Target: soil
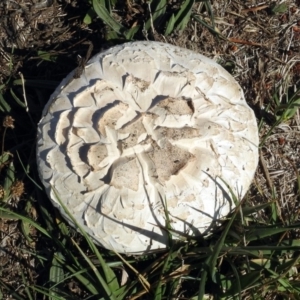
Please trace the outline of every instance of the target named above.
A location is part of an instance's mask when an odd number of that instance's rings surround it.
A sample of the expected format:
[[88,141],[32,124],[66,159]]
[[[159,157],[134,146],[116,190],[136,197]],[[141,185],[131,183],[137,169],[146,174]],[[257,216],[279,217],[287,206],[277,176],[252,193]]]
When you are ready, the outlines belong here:
[[[55,86],[72,70],[81,66],[86,62],[88,57],[117,43],[126,42],[125,38],[107,40],[108,27],[96,16],[88,26],[83,21],[90,7],[89,1],[69,0],[1,0],[0,8],[0,92],[12,110],[1,113],[3,119],[8,115],[14,119],[14,125],[9,128],[3,127],[0,134],[5,141],[2,145],[2,153],[9,151],[11,156],[7,163],[0,165],[0,181],[3,186],[7,173],[8,164],[14,163],[16,173],[16,179],[23,184],[23,191],[19,184],[5,205],[13,210],[27,215],[34,220],[42,222],[39,202],[43,202],[52,214],[56,214],[46,197],[45,193],[37,189],[30,178],[39,183],[35,159],[35,148],[36,126],[42,114],[42,110]],[[280,113],[273,99],[276,93],[279,102],[285,104],[292,95],[300,88],[300,0],[288,0],[283,2],[287,6],[279,8],[276,2],[251,0],[246,1],[235,0],[231,1],[211,1],[216,30],[227,39],[221,38],[193,18],[183,32],[175,32],[168,36],[163,36],[163,27],[150,29],[147,34],[141,30],[134,36],[138,40],[158,40],[194,50],[216,60],[232,74],[243,88],[247,102],[255,112],[258,122],[263,122],[260,131],[261,140],[266,136]],[[249,205],[261,203],[274,199],[284,225],[300,221],[300,199],[296,184],[299,179],[300,161],[300,112],[295,109],[295,114],[277,126],[265,140],[260,151],[260,162],[253,185],[247,199]],[[24,296],[23,275],[30,284],[42,284],[48,269],[31,254],[36,251],[50,257],[53,252],[50,242],[42,238],[40,234],[30,227],[29,233],[23,223],[12,218],[3,217],[0,221],[0,281]],[[128,1],[118,1],[112,12],[114,18],[126,26],[142,25],[150,14],[147,1]],[[193,8],[194,14],[212,26],[209,15],[204,9],[203,2],[197,2]],[[71,280],[65,288],[80,299],[85,295],[79,286]],[[168,14],[177,8],[180,1],[169,1]],[[3,291],[1,299],[16,299],[10,293]],[[16,101],[14,95],[24,103],[23,107]],[[26,238],[25,231],[31,239]]]

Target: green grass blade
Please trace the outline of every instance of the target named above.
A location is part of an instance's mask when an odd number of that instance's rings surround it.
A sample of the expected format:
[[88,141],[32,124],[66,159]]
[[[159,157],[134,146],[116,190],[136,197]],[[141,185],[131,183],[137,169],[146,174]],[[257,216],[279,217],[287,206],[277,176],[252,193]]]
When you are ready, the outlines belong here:
[[[272,205],[273,202],[269,202],[261,204],[254,206],[246,206],[242,208],[241,208],[243,213],[243,217],[248,216],[252,214],[267,208],[268,206],[269,208],[271,204]],[[237,219],[239,218],[237,215]]]
[[[51,293],[48,288],[46,288],[39,286],[31,286],[30,288],[34,291],[39,293],[43,295],[45,297],[41,298],[37,298],[40,299],[50,299],[51,296],[52,298],[52,300],[62,300],[79,299],[72,296],[71,296],[67,294],[64,292],[60,291],[60,295],[58,295],[52,296]],[[101,300],[100,298],[99,300]]]
[[181,6],[181,7],[177,14],[175,14],[176,31],[177,30],[183,30],[186,26],[189,20],[190,20],[191,12],[192,8],[194,4],[194,0],[186,0]]
[[89,25],[91,24],[93,20],[97,15],[94,9],[90,8],[87,12],[83,20],[84,24]]
[[167,35],[171,34],[174,29],[175,25],[175,17],[173,13],[167,24],[167,26],[165,30],[165,33],[163,34]]
[[27,222],[32,226],[34,227],[39,231],[46,236],[46,237],[51,238],[51,235],[42,227],[41,226],[31,219],[27,217],[9,210],[5,208],[0,206],[0,213],[6,213],[7,217],[8,216],[10,215],[12,218],[16,218],[23,221],[23,222]]
[[200,18],[196,14],[192,14],[192,18],[198,22],[202,25],[206,27],[212,34],[224,40],[226,40],[228,39],[219,32],[212,26],[208,24]]
[[[70,213],[67,208],[61,200],[58,195],[54,188],[53,189],[55,194],[58,201],[68,216],[76,226],[80,232],[85,238],[90,248],[96,256],[100,263],[104,273],[105,277],[106,280],[103,279],[99,272],[95,270],[95,266],[92,265],[92,269],[96,272],[97,277],[102,285],[108,297],[111,297],[112,300],[116,299],[114,294],[119,288],[118,282],[116,276],[112,270],[105,262],[94,243],[93,243],[91,239],[85,231],[81,227]],[[84,254],[77,244],[73,241],[83,257],[85,258],[89,265],[91,262],[88,257]]]
[[26,108],[26,105],[17,97],[12,88],[10,88],[10,92],[13,98],[16,102],[16,103],[20,105],[21,107]]
[[[238,295],[238,299],[242,299],[241,295],[242,289],[242,285],[238,271],[236,267],[232,261],[228,259],[227,261],[229,264],[232,270],[235,277],[235,287]],[[227,283],[226,286],[226,290],[228,290],[228,285]],[[226,283],[228,280],[227,275],[226,277]],[[232,283],[230,283],[230,287],[229,288],[232,287]],[[224,286],[223,289],[225,288]]]
[[[208,259],[206,262],[207,265],[213,281],[216,282],[214,276],[215,278],[215,266],[219,255],[224,245],[225,240],[228,233],[234,220],[239,213],[241,203],[241,201],[235,209],[234,212],[231,217],[221,235],[221,236],[214,247],[213,253],[212,254]],[[232,198],[234,203],[235,203],[239,202],[237,198],[230,187],[228,187],[230,191],[231,195],[231,199]],[[225,183],[222,179],[221,180]]]
[[12,155],[10,153],[6,152],[4,152],[0,157],[0,164],[3,165],[10,159]]
[[[52,260],[52,266],[51,264],[50,270],[49,279],[51,283],[57,283],[57,284],[63,281],[64,279],[64,271],[61,265],[58,261],[55,256],[61,256],[61,252],[60,254],[59,252],[55,254]],[[50,300],[52,300],[59,295],[56,293],[60,290],[55,287],[51,287],[50,290]]]
[[15,168],[13,162],[11,162],[8,167],[6,171],[6,175],[4,181],[3,187],[6,193],[6,196],[9,196],[10,189],[12,185],[15,180]]
[[127,30],[124,35],[126,36],[124,37],[128,40],[132,40],[134,36],[138,31],[140,28],[140,26],[138,25],[136,26],[135,26]]
[[110,27],[116,32],[121,35],[125,33],[127,30],[128,29],[122,26],[122,25],[115,21],[115,19],[111,16],[109,12],[105,6],[105,1],[101,0],[93,0],[93,7],[96,13],[104,23]]
[[49,52],[45,51],[38,51],[37,54],[40,59],[46,61],[52,62],[56,62],[57,60],[57,56]]
[[213,9],[212,9],[210,1],[204,1],[204,4],[206,8],[206,12],[207,11],[211,21],[212,27],[213,28],[215,29],[216,28],[215,23]]
[[157,281],[158,283],[155,290],[154,294],[155,296],[154,300],[161,300],[163,295],[163,288],[162,279],[167,272],[170,268],[170,266],[172,259],[171,260],[172,252],[172,247],[169,251],[167,256],[165,260],[162,268],[160,273],[160,277],[158,281]]
[[270,269],[267,269],[267,271],[271,274],[271,278],[275,280],[278,285],[278,282],[281,286],[281,290],[279,287],[279,290],[285,291],[289,291],[293,290],[293,289],[288,279],[289,278],[283,278],[281,275],[274,271]]
[[203,300],[204,299],[205,289],[206,282],[208,274],[208,271],[205,269],[203,269],[201,273],[201,278],[199,288],[198,294],[198,298],[196,299],[201,300]]
[[2,291],[7,291],[10,295],[10,296],[15,297],[11,299],[22,300],[28,300],[28,298],[24,298],[18,294],[15,290],[16,289],[13,289],[8,285],[0,278],[0,287]]
[[24,275],[24,273],[22,269],[20,271],[22,278],[23,283],[25,288],[24,289],[26,294],[28,298],[28,300],[34,300],[34,296],[30,293],[30,290],[28,286],[28,283]]
[[276,14],[279,13],[283,13],[287,11],[288,11],[288,7],[286,3],[284,2],[277,5],[273,5],[275,6],[272,8],[272,13]]
[[6,101],[3,96],[1,92],[0,95],[0,110],[3,112],[7,112],[8,114],[11,110],[11,107],[10,106]]
[[21,221],[21,230],[27,241],[30,243],[33,241],[31,237],[30,238],[31,232],[31,225],[27,222]]
[[154,0],[152,1],[151,2],[151,9],[152,17],[149,18],[145,25],[145,29],[148,30],[150,29],[152,25],[151,23],[153,22],[154,29],[155,27],[156,29],[159,25],[160,21],[163,17],[165,15],[167,3],[167,0]]
[[249,231],[245,233],[245,237],[247,241],[261,240],[261,239],[275,235],[281,233],[289,231],[295,229],[300,229],[299,224],[295,224],[292,226],[276,226],[256,227],[251,227]]
[[241,290],[245,290],[255,286],[255,285],[259,285],[258,284],[261,279],[261,271],[253,271],[249,273],[244,275],[240,275],[238,279],[239,283],[240,284],[237,284],[237,280],[233,280],[233,281],[230,288],[222,295],[225,297],[230,297],[234,296],[239,295]]
[[[24,82],[25,86],[37,88],[48,89],[54,90],[58,85],[61,82],[49,80],[41,80],[37,79],[33,80],[25,79]],[[13,81],[13,85],[17,85],[18,86],[23,84],[21,79],[18,79]]]
[[[208,274],[210,274],[211,278],[213,282],[217,283],[216,277],[215,276],[216,272],[215,268],[220,252],[221,252],[225,242],[226,237],[231,227],[234,220],[239,213],[241,202],[238,205],[235,209],[223,232],[222,232],[221,236],[217,242],[213,247],[213,249],[210,256],[206,259],[204,266],[204,270],[201,275],[201,282],[199,288],[198,300],[202,300],[204,296],[205,292],[205,285]],[[234,203],[235,203],[239,202],[237,198],[230,187],[228,187],[232,198]],[[220,178],[223,182],[227,185],[225,181]]]
[[288,101],[290,102],[285,106],[281,106],[285,108],[283,113],[282,116],[282,120],[285,121],[286,121],[294,117],[294,116],[298,110],[300,106],[300,98],[298,99]]
[[29,174],[28,170],[24,165],[22,161],[18,151],[16,151],[16,153],[18,157],[20,163],[28,179],[30,179],[30,180],[39,190],[43,190],[41,186],[37,184],[37,183]]
[[70,272],[72,274],[65,278],[65,280],[68,279],[75,277],[90,293],[94,295],[98,295],[99,293],[97,284],[98,284],[94,279],[94,278],[89,279],[86,277],[82,275],[88,272],[87,268],[85,268],[79,265],[80,269],[80,270],[77,271],[75,268],[68,264],[66,264],[65,260],[60,259],[62,258],[56,257],[56,260]]
[[112,11],[112,8],[111,1],[109,0],[104,0],[104,4],[109,13],[110,15]]
[[5,220],[3,219],[19,220],[20,219],[16,217],[11,215],[10,212],[5,212],[1,210],[1,205],[0,208],[0,219],[1,219]]
[[[291,241],[284,241],[279,245],[275,244],[266,246],[262,245],[254,246],[223,246],[220,253],[222,254],[239,255],[243,255],[243,256],[247,255],[253,257],[258,257],[256,258],[270,256],[275,251],[279,252],[282,254],[287,254],[291,251],[298,251],[300,248],[300,240],[293,240]],[[212,251],[212,247],[197,247],[192,250],[192,252],[187,252],[186,255],[190,257],[195,255],[198,256],[203,253],[208,254],[205,256],[211,255]]]
[[111,289],[111,286],[110,281],[105,281],[104,279],[99,272],[90,259],[85,254],[76,242],[72,239],[73,243],[76,247],[82,256],[89,265],[93,271],[96,276],[96,277],[101,284],[104,289],[106,293],[107,299],[111,299],[112,300],[116,299],[114,295],[114,294],[116,290]]

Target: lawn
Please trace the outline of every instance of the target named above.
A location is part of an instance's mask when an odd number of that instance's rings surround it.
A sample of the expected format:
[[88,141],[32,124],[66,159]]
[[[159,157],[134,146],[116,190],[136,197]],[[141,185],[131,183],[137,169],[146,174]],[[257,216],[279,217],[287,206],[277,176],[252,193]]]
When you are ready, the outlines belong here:
[[[271,1],[241,0],[224,1],[158,0],[49,0],[45,1],[27,0],[1,0],[0,7],[0,111],[1,116],[0,191],[0,299],[98,299],[264,299],[300,299],[300,93],[300,0]],[[228,71],[243,88],[246,100],[255,113],[259,130],[259,163],[251,188],[242,200],[232,193],[232,199],[240,203],[227,218],[221,219],[212,234],[198,237],[185,236],[175,239],[174,233],[170,229],[170,245],[166,251],[139,256],[126,256],[102,248],[94,244],[90,237],[78,226],[76,230],[69,226],[50,202],[38,177],[36,158],[37,124],[41,118],[43,109],[54,89],[73,69],[82,70],[90,57],[115,45],[130,41],[142,41],[147,40],[168,43],[200,53],[214,60]]]

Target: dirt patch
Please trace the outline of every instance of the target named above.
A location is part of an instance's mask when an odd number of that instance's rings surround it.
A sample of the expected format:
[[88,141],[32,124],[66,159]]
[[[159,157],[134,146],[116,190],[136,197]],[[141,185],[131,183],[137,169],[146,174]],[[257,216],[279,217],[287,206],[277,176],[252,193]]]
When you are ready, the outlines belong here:
[[[0,4],[0,85],[6,83],[0,91],[10,108],[9,112],[2,109],[1,118],[8,114],[15,118],[15,127],[5,133],[5,128],[1,128],[1,136],[6,135],[1,147],[12,154],[7,163],[1,165],[0,181],[2,186],[7,174],[8,167],[13,161],[16,172],[16,179],[25,183],[25,193],[16,198],[11,197],[4,206],[38,221],[44,225],[48,223],[41,209],[41,203],[46,206],[54,219],[55,211],[49,203],[45,194],[37,190],[30,178],[39,183],[35,158],[36,126],[51,92],[68,73],[82,64],[87,57],[117,43],[124,42],[124,38],[106,40],[108,29],[101,20],[94,18],[90,25],[86,25],[83,20],[89,8],[88,1],[52,0],[2,0]],[[261,141],[265,138],[283,112],[280,108],[285,106],[300,86],[300,0],[281,1],[287,6],[279,6],[275,2],[249,1],[215,1],[211,4],[214,15],[214,25],[202,2],[194,4],[193,13],[211,27],[205,26],[193,18],[183,32],[175,32],[168,36],[162,36],[164,26],[152,29],[146,34],[141,30],[135,37],[141,40],[150,39],[169,43],[196,51],[216,60],[230,72],[242,86],[248,103],[256,113],[257,120],[261,123],[260,130]],[[260,152],[260,162],[252,188],[247,199],[249,204],[257,204],[269,201],[275,202],[283,224],[290,224],[300,221],[299,191],[297,185],[300,167],[300,115],[296,108],[294,114],[284,119],[265,140]],[[31,228],[23,228],[24,223],[4,216],[0,222],[0,280],[9,287],[3,294],[3,299],[13,299],[9,296],[15,292],[26,298],[23,275],[28,285],[48,283],[48,273],[55,250],[50,240]],[[143,25],[143,20],[151,14],[146,1],[118,1],[112,15],[125,26]],[[86,295],[79,283],[70,280],[64,287],[67,292],[81,299]],[[179,6],[179,1],[171,1],[169,15]],[[46,261],[38,260],[36,254],[40,254]],[[23,107],[16,101],[14,95],[22,102]],[[225,39],[216,35],[213,31],[219,32]],[[26,81],[26,85],[22,86],[22,77]],[[261,211],[267,215],[269,211]],[[31,238],[25,238],[26,234]]]

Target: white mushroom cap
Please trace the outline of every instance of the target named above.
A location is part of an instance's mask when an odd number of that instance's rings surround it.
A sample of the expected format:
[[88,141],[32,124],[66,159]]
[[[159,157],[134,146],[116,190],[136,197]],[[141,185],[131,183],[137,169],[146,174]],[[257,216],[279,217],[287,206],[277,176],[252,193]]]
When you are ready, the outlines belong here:
[[214,220],[226,216],[234,206],[230,198],[229,190],[220,178],[224,180],[240,198],[244,196],[253,178],[258,160],[258,130],[254,114],[245,101],[242,89],[230,74],[214,61],[194,52],[167,44],[155,42],[133,42],[114,47],[95,56],[89,61],[80,78],[73,79],[74,71],[56,89],[46,107],[38,127],[37,159],[40,177],[51,200],[68,221],[72,223],[57,201],[53,187],[76,220],[99,245],[123,253],[140,254],[165,248],[168,243],[168,234],[163,228],[166,224],[166,209],[173,229],[187,234],[196,235],[207,231]]

